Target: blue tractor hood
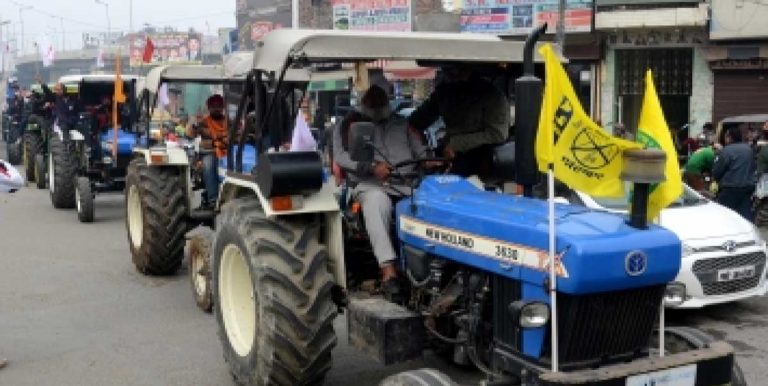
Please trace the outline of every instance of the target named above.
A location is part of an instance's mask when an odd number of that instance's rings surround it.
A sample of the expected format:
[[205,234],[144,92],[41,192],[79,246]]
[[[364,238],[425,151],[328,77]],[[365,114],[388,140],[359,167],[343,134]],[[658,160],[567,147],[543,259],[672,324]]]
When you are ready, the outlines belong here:
[[[460,177],[445,175],[427,177],[414,192],[413,199],[404,199],[397,204],[398,236],[404,243],[433,254],[490,272],[543,287],[548,276],[548,218],[547,201],[483,191]],[[645,230],[639,230],[628,225],[626,217],[573,205],[556,204],[555,212],[558,289],[559,293],[584,294],[643,287],[666,283],[674,279],[679,270],[681,259],[681,242],[673,232],[654,225]]]
[[[130,155],[134,146],[137,144],[137,134],[123,130],[121,127],[118,131],[117,152],[119,156],[123,156]],[[102,144],[111,143],[114,139],[114,128],[110,128],[102,133],[100,139]],[[110,151],[108,147],[104,147],[103,150],[106,154],[110,154]]]

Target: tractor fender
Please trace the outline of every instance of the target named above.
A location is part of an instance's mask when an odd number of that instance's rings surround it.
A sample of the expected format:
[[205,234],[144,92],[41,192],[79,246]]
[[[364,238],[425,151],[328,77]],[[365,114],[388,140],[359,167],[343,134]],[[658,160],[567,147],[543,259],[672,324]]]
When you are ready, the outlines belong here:
[[222,183],[218,201],[216,206],[218,211],[225,202],[238,198],[251,196],[259,201],[266,217],[272,219],[285,216],[314,213],[323,215],[325,224],[324,228],[326,241],[333,274],[337,283],[344,288],[346,287],[346,270],[344,265],[342,219],[338,201],[334,194],[335,187],[331,183],[325,182],[320,190],[310,195],[302,196],[302,207],[289,210],[273,210],[270,200],[264,195],[253,179],[247,179],[240,177],[227,176]]
[[[69,131],[70,137],[70,139],[76,141],[81,141],[85,140],[85,138],[82,134],[82,133],[76,130],[71,130]],[[59,126],[58,125],[54,125],[54,129],[53,130],[54,132],[58,137],[60,141],[64,141],[63,133]]]
[[[188,211],[187,216],[191,213],[192,197],[193,193],[192,188],[192,183],[189,168],[189,159],[186,151],[182,148],[169,148],[165,147],[151,148],[146,148],[134,147],[132,150],[132,158],[143,158],[147,167],[155,166],[172,167],[182,168],[181,174],[182,174],[186,192],[186,198]],[[152,155],[159,155],[163,157],[163,162],[154,162]]]
[[[185,167],[189,166],[189,160],[187,154],[184,149],[171,147],[143,148],[134,147],[133,151],[134,157],[141,156],[146,162],[147,166],[159,165],[166,166],[181,166]],[[163,158],[163,162],[158,162],[153,159],[152,155],[158,155]]]

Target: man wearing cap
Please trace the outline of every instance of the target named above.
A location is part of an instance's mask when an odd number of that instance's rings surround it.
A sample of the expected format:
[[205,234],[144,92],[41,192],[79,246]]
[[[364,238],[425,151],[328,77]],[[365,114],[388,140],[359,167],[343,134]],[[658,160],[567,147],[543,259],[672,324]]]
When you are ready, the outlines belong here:
[[189,126],[187,133],[187,137],[194,138],[200,135],[202,139],[201,144],[201,152],[204,154],[202,158],[203,164],[203,176],[206,192],[204,206],[211,206],[216,203],[218,196],[219,177],[218,176],[218,160],[226,156],[228,145],[228,132],[226,115],[224,113],[224,100],[222,96],[218,94],[214,94],[208,98],[206,102],[208,114],[195,124]]

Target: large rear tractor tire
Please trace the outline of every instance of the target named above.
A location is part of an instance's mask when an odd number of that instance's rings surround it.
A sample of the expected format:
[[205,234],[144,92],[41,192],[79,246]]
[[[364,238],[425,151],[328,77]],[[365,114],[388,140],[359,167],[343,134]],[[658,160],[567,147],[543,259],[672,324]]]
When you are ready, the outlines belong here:
[[35,184],[38,189],[45,189],[47,181],[45,156],[41,153],[35,154],[34,165],[34,174]]
[[94,221],[94,195],[90,181],[87,177],[82,176],[77,177],[76,192],[76,207],[79,221],[85,223],[89,223]]
[[211,274],[210,253],[213,236],[213,231],[207,227],[199,226],[186,234],[186,243],[184,253],[188,260],[189,264],[190,281],[196,304],[203,311],[208,313],[212,312],[212,305]]
[[13,165],[17,165],[21,164],[22,160],[22,142],[21,138],[17,138],[15,141],[9,142],[6,144],[7,150],[7,161]]
[[[665,330],[665,349],[667,353],[673,354],[707,347],[709,343],[714,342],[715,338],[704,332],[695,328],[687,327],[667,327]],[[742,370],[738,364],[734,355],[730,386],[747,386],[746,380]],[[656,332],[651,343],[651,347],[658,347],[658,333]]]
[[37,154],[41,154],[43,150],[43,140],[39,132],[27,132],[24,134],[23,149],[23,161],[26,181],[31,182],[35,181],[35,158]]
[[425,368],[427,369],[410,370],[387,377],[379,383],[379,386],[458,386],[458,384],[454,382],[446,375],[436,370]]
[[71,143],[67,144],[61,140],[58,136],[52,136],[50,143],[50,149],[48,170],[49,180],[48,185],[52,203],[55,208],[69,209],[76,207],[75,189],[77,165],[74,149]]
[[215,240],[213,246],[213,298],[219,337],[223,345],[224,357],[237,384],[253,386],[280,385],[321,385],[332,363],[331,352],[338,341],[332,325],[338,311],[331,294],[335,284],[327,266],[328,258],[327,248],[318,241],[319,228],[314,220],[305,216],[291,216],[274,220],[265,218],[258,199],[245,197],[226,203],[217,219]]
[[158,166],[147,166],[145,160],[139,157],[132,160],[127,169],[126,186],[126,226],[128,233],[128,239],[133,261],[139,272],[150,275],[169,275],[175,273],[180,266],[183,258],[184,236],[187,230],[186,218],[188,211],[188,205],[185,195],[186,190],[182,178],[182,168]]

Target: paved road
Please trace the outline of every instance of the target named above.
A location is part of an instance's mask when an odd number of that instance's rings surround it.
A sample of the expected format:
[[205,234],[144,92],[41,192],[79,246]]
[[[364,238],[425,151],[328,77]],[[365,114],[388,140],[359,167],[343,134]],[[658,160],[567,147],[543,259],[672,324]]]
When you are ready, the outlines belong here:
[[[232,381],[224,364],[213,318],[197,310],[191,295],[185,269],[176,276],[168,278],[150,278],[137,274],[130,260],[124,229],[124,215],[122,195],[98,196],[96,207],[96,223],[80,225],[73,210],[56,210],[51,207],[47,192],[29,188],[12,195],[0,196],[0,355],[11,360],[8,367],[0,371],[0,385],[230,385]],[[696,312],[676,312],[671,314],[673,322],[697,325],[715,335],[731,341],[739,351],[739,358],[752,385],[761,385],[768,376],[768,369],[764,364],[768,356],[767,299],[760,299]],[[456,369],[434,358],[385,369],[346,346],[344,319],[340,317],[336,326],[340,336],[340,346],[334,353],[335,366],[329,377],[330,385],[373,385],[388,374],[412,367],[438,367],[465,383],[477,378],[477,374]],[[6,153],[0,144],[0,154]]]

